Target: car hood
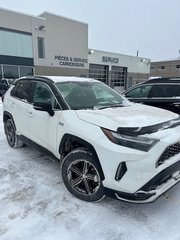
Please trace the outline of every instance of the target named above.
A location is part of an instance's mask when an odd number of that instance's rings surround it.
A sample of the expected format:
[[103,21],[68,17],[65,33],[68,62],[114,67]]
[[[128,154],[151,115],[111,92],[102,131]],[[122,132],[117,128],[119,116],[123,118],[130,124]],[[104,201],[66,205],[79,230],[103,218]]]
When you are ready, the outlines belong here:
[[76,111],[78,118],[82,120],[99,126],[105,128],[115,131],[126,133],[127,132],[132,132],[130,133],[136,132],[136,134],[142,134],[154,132],[161,128],[167,128],[171,127],[175,123],[179,125],[180,123],[179,115],[169,111],[162,109],[139,104],[132,104],[132,105],[120,107],[112,108],[108,108],[100,110],[78,110]]

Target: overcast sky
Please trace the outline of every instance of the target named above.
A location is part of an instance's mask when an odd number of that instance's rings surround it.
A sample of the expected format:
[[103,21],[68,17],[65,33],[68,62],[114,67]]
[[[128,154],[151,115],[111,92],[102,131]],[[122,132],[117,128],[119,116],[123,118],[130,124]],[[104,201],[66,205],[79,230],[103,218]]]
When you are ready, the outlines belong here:
[[32,0],[28,1],[18,0],[0,0],[0,7],[25,13],[34,15],[36,16],[45,11],[46,11],[76,20],[83,22],[88,23],[89,27],[89,48],[112,52],[136,56],[138,50],[140,56],[149,58],[153,61],[175,59],[180,58],[180,0]]

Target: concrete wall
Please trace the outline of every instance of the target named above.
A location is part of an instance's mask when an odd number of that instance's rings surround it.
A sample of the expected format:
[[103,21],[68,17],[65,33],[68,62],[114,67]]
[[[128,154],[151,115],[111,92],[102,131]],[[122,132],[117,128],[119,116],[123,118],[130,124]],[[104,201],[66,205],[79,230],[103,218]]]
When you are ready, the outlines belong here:
[[[69,19],[46,12],[40,15],[45,19],[45,27],[46,31],[41,31],[41,36],[45,38],[45,47],[46,55],[45,59],[39,59],[36,53],[34,60],[35,60],[35,65],[43,66],[64,67],[64,65],[60,65],[60,60],[62,64],[66,62],[69,68],[88,69],[88,25],[84,23],[73,21]],[[72,66],[78,64],[84,66]],[[37,33],[35,39],[37,39]],[[81,62],[81,60],[85,62]]]
[[49,67],[39,66],[35,66],[35,75],[53,76],[76,76],[87,77],[88,75],[89,70],[88,69],[84,69],[70,68],[69,69],[60,67]]
[[[23,31],[31,33],[32,31],[33,26],[32,25],[33,23],[32,19],[36,17],[28,15],[27,15],[20,13],[16,12],[12,12],[5,9],[0,9],[0,27],[12,29],[20,31]],[[36,18],[36,20],[41,20],[40,18]]]
[[[111,71],[111,67],[114,66],[128,67],[128,72],[133,73],[143,73],[145,74],[150,72],[150,59],[146,58],[142,58],[133,56],[131,56],[120,54],[108,52],[95,50],[89,50],[89,63],[108,65],[109,65]],[[118,59],[118,63],[107,61],[108,62],[103,61],[103,56],[108,57],[110,57],[113,62],[114,57],[115,58],[115,62],[117,58]]]
[[165,61],[153,62],[151,63],[151,67],[150,76],[153,77],[159,76],[160,77],[180,77],[180,60],[173,60],[171,61]]

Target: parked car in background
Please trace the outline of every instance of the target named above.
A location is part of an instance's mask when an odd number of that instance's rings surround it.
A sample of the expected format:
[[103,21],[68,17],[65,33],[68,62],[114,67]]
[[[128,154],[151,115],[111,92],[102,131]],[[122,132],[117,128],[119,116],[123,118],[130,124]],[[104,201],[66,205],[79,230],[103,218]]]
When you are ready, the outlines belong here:
[[0,82],[0,97],[2,97],[8,89],[14,82],[14,79],[1,79]]
[[176,113],[180,114],[180,78],[154,78],[156,79],[151,79],[143,82],[128,89],[124,92],[123,91],[123,95],[131,101],[133,102],[142,103],[144,104],[162,108],[172,111]]
[[3,109],[3,119],[5,132],[8,144],[13,148],[22,146],[23,143],[32,144],[60,160],[62,177],[64,183],[67,189],[75,196],[86,201],[99,201],[106,195],[125,201],[141,203],[154,201],[161,195],[180,181],[180,116],[172,112],[139,104],[135,104],[130,102],[103,83],[93,79],[72,77],[51,77],[36,76],[32,77],[24,77],[17,80],[14,85],[8,90],[4,96]]

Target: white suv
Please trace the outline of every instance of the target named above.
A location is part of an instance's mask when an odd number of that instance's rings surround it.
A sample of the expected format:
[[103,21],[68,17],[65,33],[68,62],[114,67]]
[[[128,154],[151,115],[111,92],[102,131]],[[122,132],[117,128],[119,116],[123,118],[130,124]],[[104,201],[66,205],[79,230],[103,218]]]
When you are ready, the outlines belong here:
[[34,76],[20,78],[15,83],[6,93],[4,99],[4,110],[3,117],[5,133],[9,144],[12,148],[32,143],[61,160],[61,170],[64,183],[68,190],[75,196],[86,201],[97,201],[101,199],[106,195],[122,200],[132,202],[152,202],[170,188],[180,181],[180,118],[177,114],[161,109],[150,107],[143,105],[131,103],[104,84],[98,81],[86,78],[66,77],[50,77]]

